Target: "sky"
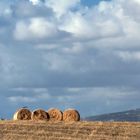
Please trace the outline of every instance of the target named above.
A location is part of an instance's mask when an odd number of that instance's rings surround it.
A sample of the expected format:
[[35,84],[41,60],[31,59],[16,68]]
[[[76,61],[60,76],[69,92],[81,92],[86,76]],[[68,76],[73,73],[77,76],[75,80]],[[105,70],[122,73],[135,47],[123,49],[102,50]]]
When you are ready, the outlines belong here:
[[59,108],[63,111],[68,108],[74,108],[78,110],[82,117],[120,111],[131,109],[135,109],[140,107],[140,50],[140,0],[112,0],[108,1],[96,0],[25,0],[1,0],[0,3],[0,118],[11,118],[15,111],[19,108],[26,106],[33,110],[37,108],[42,108],[46,110],[53,107]]

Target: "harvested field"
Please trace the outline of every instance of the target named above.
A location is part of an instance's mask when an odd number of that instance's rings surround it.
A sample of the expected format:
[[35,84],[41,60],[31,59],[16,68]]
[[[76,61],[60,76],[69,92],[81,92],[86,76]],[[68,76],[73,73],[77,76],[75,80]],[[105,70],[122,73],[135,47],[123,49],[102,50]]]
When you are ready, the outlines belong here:
[[54,123],[46,121],[47,122],[24,121],[1,121],[0,124],[0,140],[140,140],[140,123],[119,122],[78,122],[68,123],[60,122]]

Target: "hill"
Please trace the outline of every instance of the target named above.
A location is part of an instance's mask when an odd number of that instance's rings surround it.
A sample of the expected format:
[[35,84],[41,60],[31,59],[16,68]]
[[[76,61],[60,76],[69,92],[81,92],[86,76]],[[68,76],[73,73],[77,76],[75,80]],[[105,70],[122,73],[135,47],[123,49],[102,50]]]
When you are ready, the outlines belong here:
[[57,122],[59,123],[43,122],[23,121],[1,121],[0,124],[0,140],[139,140],[140,138],[140,123],[124,122],[83,122],[71,123]]
[[134,109],[136,110],[131,110],[120,112],[113,113],[100,115],[88,117],[84,120],[95,121],[127,121],[136,122],[140,121],[140,109]]

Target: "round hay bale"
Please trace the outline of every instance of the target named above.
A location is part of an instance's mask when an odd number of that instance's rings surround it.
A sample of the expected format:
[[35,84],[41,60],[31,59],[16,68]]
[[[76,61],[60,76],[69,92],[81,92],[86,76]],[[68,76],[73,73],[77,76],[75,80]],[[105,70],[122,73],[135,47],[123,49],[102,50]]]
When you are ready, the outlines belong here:
[[68,122],[75,121],[80,121],[80,115],[78,111],[74,109],[68,109],[64,111],[63,114],[63,120]]
[[59,111],[61,110],[54,108],[52,108],[47,111],[49,115],[51,121],[62,121],[63,119],[63,115],[62,111]]
[[24,108],[20,108],[22,109],[17,110],[14,115],[13,118],[13,120],[31,120],[31,114],[30,110]]
[[41,109],[36,109],[38,110],[35,110],[32,112],[31,119],[36,121],[43,120],[48,121],[49,120],[49,116],[47,112],[46,111]]

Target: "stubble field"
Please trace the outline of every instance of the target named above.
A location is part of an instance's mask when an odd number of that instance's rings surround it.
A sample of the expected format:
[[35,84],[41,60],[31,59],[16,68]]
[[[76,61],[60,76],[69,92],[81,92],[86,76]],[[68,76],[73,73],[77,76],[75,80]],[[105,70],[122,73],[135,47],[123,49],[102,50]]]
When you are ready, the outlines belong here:
[[0,124],[0,140],[140,140],[140,123],[120,122],[83,122],[85,121],[69,123],[59,122],[55,123],[47,122],[43,122],[23,121],[1,121]]

